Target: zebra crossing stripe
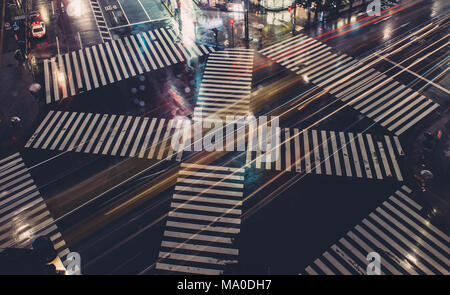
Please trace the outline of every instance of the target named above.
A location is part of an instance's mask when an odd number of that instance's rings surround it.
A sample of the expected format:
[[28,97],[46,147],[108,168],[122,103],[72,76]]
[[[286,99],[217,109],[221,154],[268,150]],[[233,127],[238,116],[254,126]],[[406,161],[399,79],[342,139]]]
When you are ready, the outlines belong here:
[[90,48],[86,48],[86,55],[87,59],[91,74],[92,74],[91,77],[93,79],[94,87],[97,88],[99,87],[99,85],[97,77],[98,76],[95,70],[93,63],[92,57],[90,52]]
[[[109,57],[115,74],[116,76],[117,81],[119,81],[122,79],[116,62],[110,46],[110,43],[108,42],[109,43],[105,43],[105,46]],[[111,79],[111,83],[113,80],[114,79]]]
[[56,114],[44,130],[42,135],[41,136],[34,145],[33,148],[37,148],[42,141],[45,136],[49,130],[49,126],[52,126],[55,122],[55,121],[61,113],[60,111],[57,111]]
[[[266,142],[268,153],[262,153],[256,142],[253,132],[248,133],[246,164],[250,167],[254,166],[257,169],[270,169],[320,174],[375,179],[381,180],[387,177],[395,177],[399,182],[403,180],[397,158],[403,154],[401,144],[397,137],[385,136],[381,137],[368,134],[339,132],[320,130],[302,130],[285,128],[284,130],[273,130],[277,135],[273,142]],[[125,157],[127,156],[163,160],[172,160],[181,161],[184,148],[172,147],[170,140],[174,137],[180,137],[175,132],[187,133],[183,137],[189,138],[191,133],[181,126],[181,121],[172,119],[161,119],[131,116],[52,111],[47,115],[28,141],[25,146],[33,148],[81,152]],[[261,138],[268,134],[268,128],[275,128],[262,121],[257,126],[256,121],[251,124],[253,129],[257,131]],[[226,136],[227,145],[235,143]],[[245,134],[240,140],[245,141]]]
[[[115,53],[123,74],[125,79],[129,78],[129,75],[126,69],[123,61],[119,52],[116,42],[116,40],[112,40],[111,43],[113,47]],[[125,55],[126,54],[123,50],[122,53],[123,51]]]
[[56,65],[55,58],[51,58],[50,61],[51,62],[52,76],[53,83],[54,93],[55,100],[59,100],[59,88],[58,81],[60,80],[60,76],[58,73]]
[[[117,156],[137,156],[142,158],[148,153],[148,158],[171,160],[175,152],[170,143],[171,139],[177,131],[173,119],[168,120],[164,119],[150,118],[135,116],[114,115],[72,112],[50,111],[27,142],[25,147],[65,151],[70,151]],[[176,152],[176,161],[182,161],[182,150]],[[153,132],[156,125],[159,127]]]
[[25,145],[26,148],[30,147],[30,146],[34,140],[40,132],[47,122],[52,116],[54,112],[55,111],[51,110],[47,114],[44,119],[33,134],[30,138]]
[[103,12],[100,8],[98,3],[97,0],[91,0],[89,1],[92,12],[93,11],[95,22],[96,22],[98,31],[101,37],[103,42],[105,42],[111,40],[111,36],[109,30],[109,28],[107,27]]
[[[123,115],[119,115],[117,121],[113,120],[115,119],[115,115],[113,115],[108,123],[108,124],[102,136],[104,139],[108,134],[108,139],[105,146],[104,145],[102,152],[100,153],[104,155],[108,154],[110,147],[115,139],[116,134],[121,124],[124,117]],[[99,148],[101,147],[102,139],[99,144]],[[113,125],[114,121],[115,123],[113,128]],[[104,138],[103,136],[104,134],[105,136]]]
[[[78,50],[78,57],[75,51],[56,58],[47,59],[43,61],[44,73],[46,102],[51,103],[75,95],[83,90],[87,91],[144,73],[156,70],[160,68],[185,61],[191,58],[215,52],[213,48],[201,46],[203,52],[193,43],[187,46],[181,43],[171,30],[160,28],[153,31],[143,32],[95,45]],[[86,89],[82,88],[82,75],[86,84]],[[77,78],[78,88],[74,84],[75,77]]]
[[58,75],[59,79],[57,80],[61,83],[59,83],[62,89],[62,98],[64,98],[68,97],[67,88],[67,83],[66,85],[67,78],[65,74],[66,73],[63,60],[62,55],[58,55],[59,72]]
[[[327,90],[337,98],[353,107],[393,133],[399,136],[437,109],[439,105],[399,83],[370,67],[358,65],[358,61],[344,55],[331,54],[330,47],[305,35],[299,35],[270,46],[258,52],[299,75],[306,75],[310,81],[318,86]],[[331,55],[339,58],[334,58],[330,60]],[[405,98],[410,91],[411,95]]]
[[71,95],[75,95],[75,92],[74,79],[73,75],[69,58],[69,54],[67,53],[63,56],[65,56],[65,60],[67,68],[67,78],[69,82],[69,86],[70,92]]
[[89,120],[92,115],[91,113],[88,113],[84,119],[83,122],[77,132],[74,138],[71,142],[68,148],[68,151],[70,151],[74,148],[77,143],[79,138],[84,130],[86,126],[89,121]]
[[[87,71],[87,69],[86,62],[84,58],[84,54],[82,49],[80,49],[79,52],[81,64],[86,85],[86,90],[88,91],[92,89],[91,85]],[[56,98],[55,100],[57,100]]]
[[30,172],[26,166],[20,154],[16,153],[1,160],[0,175],[0,252],[9,247],[20,248],[31,248],[34,240],[40,236],[48,236],[57,254],[64,263],[69,250],[53,219],[32,178]]
[[58,121],[55,128],[54,128],[45,142],[42,146],[43,149],[46,149],[48,145],[49,145],[51,140],[55,135],[58,130],[59,130],[65,119],[68,114],[69,113],[64,113],[63,115]]
[[[279,155],[274,164],[270,160],[270,155],[266,155],[268,161],[262,166],[264,156],[257,145],[252,152],[250,146],[253,139],[250,132],[248,136],[246,162],[248,167],[253,167],[257,169],[271,169],[288,171],[330,175],[375,179],[380,180],[393,177],[399,181],[404,181],[396,158],[402,155],[402,149],[400,141],[396,140],[389,136],[379,136],[366,133],[356,133],[358,134],[320,130],[305,130],[299,131],[296,127],[292,130],[285,128],[277,139],[277,143],[272,148]],[[392,143],[392,139],[398,146],[395,151]],[[262,129],[261,125],[257,128]]]
[[[204,116],[207,118],[210,115],[217,115],[225,118],[228,115],[247,115],[249,111],[249,97],[251,90],[252,73],[251,69],[253,64],[254,55],[253,50],[245,51],[228,50],[211,54],[208,59],[199,91],[199,95],[196,106],[194,110],[194,120]],[[245,64],[235,63],[236,58]]]
[[[157,67],[146,46],[143,40],[142,33],[138,34],[136,38],[137,38],[141,46],[139,47],[142,48],[144,51],[144,53],[149,61],[151,65],[153,70],[156,70],[157,68]],[[138,48],[137,44],[136,47],[137,48]],[[149,69],[146,71],[150,71]],[[148,67],[147,65],[146,70]],[[134,41],[134,38],[133,39]]]
[[[436,227],[422,215],[422,207],[411,198],[412,190],[404,185],[392,195],[358,224],[355,228],[355,232],[350,231],[346,234],[349,239],[343,237],[331,247],[333,251],[326,251],[323,255],[325,264],[316,260],[304,270],[309,274],[351,274],[355,273],[364,274],[368,262],[365,258],[369,252],[378,252],[382,257],[382,274],[449,274],[450,262],[448,258],[449,251],[448,244],[449,237]],[[342,267],[343,262],[353,267],[348,269]],[[338,246],[342,245],[342,249]]]
[[82,88],[83,86],[82,82],[81,77],[80,71],[78,63],[76,51],[73,51],[72,53],[72,57],[74,65],[74,69],[76,78],[77,84],[78,89]]
[[[93,127],[97,127],[94,132],[92,136],[89,140],[87,140],[88,136],[88,134],[85,135],[86,140],[83,144],[87,142],[89,142],[88,143],[84,152],[87,153],[91,152],[91,148],[93,147],[94,142],[96,142],[96,140],[108,116],[109,115],[103,115],[101,120],[100,121],[98,126],[94,126],[95,122],[96,124],[96,119],[95,121],[93,120],[89,129],[88,130],[89,133],[91,130],[91,126]],[[80,153],[83,146],[84,145],[80,145],[77,149],[76,151]]]
[[103,63],[105,66],[107,72],[108,78],[110,83],[114,83],[115,82],[113,77],[112,74],[107,58],[102,44],[100,44],[98,45],[100,53],[100,54],[102,58]]
[[236,236],[240,231],[239,229],[243,195],[244,169],[240,168],[213,166],[194,163],[182,163],[179,173],[177,184],[174,189],[173,198],[161,244],[161,248],[155,269],[166,272],[198,274],[223,274],[225,265],[232,263],[237,263],[238,249],[235,249],[234,241]]

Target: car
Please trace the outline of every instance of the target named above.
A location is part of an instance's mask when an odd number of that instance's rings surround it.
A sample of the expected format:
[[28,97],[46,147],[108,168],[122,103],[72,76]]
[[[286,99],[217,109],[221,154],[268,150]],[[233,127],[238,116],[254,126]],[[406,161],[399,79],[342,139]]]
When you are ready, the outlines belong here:
[[31,33],[33,38],[38,39],[44,38],[46,36],[46,32],[45,23],[41,21],[33,21],[31,25]]

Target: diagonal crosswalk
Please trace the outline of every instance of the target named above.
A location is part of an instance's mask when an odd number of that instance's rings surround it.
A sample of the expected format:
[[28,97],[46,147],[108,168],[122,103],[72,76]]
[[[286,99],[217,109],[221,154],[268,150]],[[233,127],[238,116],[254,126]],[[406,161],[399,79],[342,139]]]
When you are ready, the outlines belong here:
[[[378,71],[372,68],[359,72],[355,72],[362,67],[357,60],[344,54],[333,53],[332,48],[321,42],[302,34],[298,35],[258,51],[262,54],[299,75],[303,76],[313,83],[322,88],[326,89],[337,98],[346,103],[398,136],[402,134],[437,109],[440,106],[424,96]],[[387,82],[381,88],[381,82]],[[335,83],[343,80],[343,83]]]
[[205,165],[190,163],[182,163],[180,169],[171,204],[171,210],[168,215],[156,269],[162,271],[179,273],[216,275],[222,274],[226,265],[237,263],[239,253],[233,241],[240,231],[243,196],[244,178],[244,168]]
[[183,151],[173,151],[170,140],[176,131],[174,119],[154,118],[109,114],[55,111],[51,110],[46,116],[25,145],[26,148],[45,149],[63,151],[71,151],[96,154],[145,158],[150,159],[161,159],[181,161]]
[[276,143],[272,146],[278,146],[278,149],[272,148],[269,141],[266,152],[261,152],[259,147],[256,151],[247,152],[247,165],[256,169],[283,170],[301,173],[376,179],[394,178],[403,182],[403,178],[397,158],[403,155],[403,150],[397,137],[373,135],[366,133],[339,132],[324,130],[300,130],[296,128],[282,128],[277,131]]
[[31,248],[34,240],[40,236],[48,236],[52,242],[57,253],[66,266],[65,258],[69,251],[62,236],[49,211],[45,202],[42,198],[39,191],[32,178],[20,154],[17,153],[0,160],[0,253],[5,248]]
[[381,257],[381,274],[442,274],[446,275],[450,274],[449,247],[450,236],[430,223],[430,222],[423,212],[423,208],[411,198],[412,191],[407,186],[403,186],[379,206],[343,237],[326,251],[309,266],[305,269],[306,273],[313,275],[322,274],[332,275],[339,274],[366,274],[366,269],[369,262],[366,258],[368,253],[373,252],[379,253]]
[[252,84],[252,73],[254,54],[253,49],[247,49],[237,48],[235,49],[228,49],[224,51],[218,51],[209,55],[205,70],[203,76],[193,117],[196,120],[202,117],[207,117],[210,115],[216,115],[220,117],[225,117],[228,115],[239,115],[246,116],[249,112],[251,86]]
[[[255,129],[261,138],[267,138],[266,147],[262,147],[263,142],[259,143],[257,134],[249,132],[247,138],[243,135],[241,140],[245,140],[247,166],[259,169],[296,172],[301,173],[376,179],[393,178],[403,182],[403,178],[398,160],[404,153],[398,136],[381,136],[364,133],[341,132],[324,130],[300,130],[296,128],[276,128],[273,139],[269,127],[263,132],[263,123],[259,122]],[[45,149],[65,152],[69,151],[125,157],[136,157],[149,159],[182,161],[184,149],[172,147],[172,138],[182,136],[184,144],[190,143],[193,130],[186,132],[176,119],[154,118],[109,114],[55,111],[51,110],[45,117],[25,145],[26,148]],[[237,129],[237,123],[231,123]],[[272,146],[271,139],[275,141]]]
[[194,43],[187,45],[177,41],[177,35],[170,29],[161,28],[128,36],[57,56],[43,61],[45,97],[47,104],[73,96],[83,91],[88,91],[147,72],[153,71],[200,56],[214,52],[214,48],[202,45],[198,46]]

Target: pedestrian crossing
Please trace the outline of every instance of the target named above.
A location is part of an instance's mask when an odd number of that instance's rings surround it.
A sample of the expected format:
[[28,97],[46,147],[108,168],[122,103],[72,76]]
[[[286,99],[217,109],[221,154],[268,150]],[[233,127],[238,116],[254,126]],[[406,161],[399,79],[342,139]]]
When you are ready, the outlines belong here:
[[171,139],[177,131],[176,126],[180,122],[174,119],[154,118],[109,114],[55,111],[51,110],[46,116],[25,145],[26,148],[45,149],[59,151],[72,151],[86,153],[126,157],[135,157],[150,159],[161,159],[181,161],[182,157],[182,151],[174,151],[171,145]]
[[193,117],[195,121],[202,117],[206,117],[214,115],[225,118],[228,115],[240,115],[245,116],[249,114],[250,96],[252,81],[254,50],[250,49],[237,48],[235,49],[229,49],[222,51],[218,51],[209,55],[203,76]]
[[97,0],[90,0],[89,2],[98,28],[103,42],[106,42],[111,40],[111,36],[107,25],[102,11],[99,4]]
[[97,88],[148,72],[153,71],[216,51],[212,48],[193,43],[186,45],[180,42],[172,29],[160,28],[128,36],[57,56],[43,61],[46,104],[61,100],[79,93]]
[[[300,130],[296,128],[285,128],[269,131],[270,125],[264,133],[261,124],[255,128],[257,134],[249,132],[245,144],[246,162],[248,167],[270,170],[282,170],[300,173],[330,175],[374,179],[393,178],[403,182],[403,178],[398,161],[404,154],[400,141],[396,136],[382,136],[363,133],[342,132],[323,130]],[[46,116],[26,143],[25,148],[43,149],[66,152],[71,151],[125,157],[136,157],[149,159],[182,161],[185,148],[172,147],[172,137],[183,138],[183,144],[189,144],[193,131],[188,132],[180,125],[181,121],[176,119],[152,118],[138,116],[60,111],[51,110]],[[267,144],[258,140],[258,133],[260,138],[268,138]],[[273,146],[270,140],[274,140]]]
[[0,253],[6,248],[31,248],[34,240],[40,236],[48,236],[52,242],[58,255],[67,267],[66,255],[70,252],[50,213],[45,202],[42,198],[38,189],[33,180],[31,175],[20,154],[17,153],[0,160]]
[[[247,150],[247,166],[258,169],[275,170],[279,171],[283,170],[293,172],[310,174],[352,177],[382,180],[388,178],[393,178],[403,182],[403,178],[398,160],[404,153],[398,137],[392,136],[381,136],[364,133],[342,132],[323,130],[301,130],[297,128],[277,128],[274,145],[268,140],[265,148],[255,144],[253,151]],[[267,151],[262,153],[261,148]],[[248,142],[252,142],[251,137]]]
[[424,96],[382,73],[372,68],[362,71],[363,66],[355,59],[344,54],[333,53],[332,48],[323,43],[303,34],[285,40],[258,51],[269,58],[322,88],[326,89],[337,98],[373,120],[390,131],[399,136],[437,109],[440,106]]
[[171,210],[168,215],[156,269],[161,271],[168,272],[195,274],[216,275],[223,274],[226,265],[237,263],[239,253],[234,243],[235,237],[240,233],[244,180],[244,168],[204,165],[192,163],[182,163],[180,169],[171,204]]
[[390,275],[408,274],[412,275],[423,274],[429,275],[438,274],[448,275],[450,271],[449,250],[449,235],[433,225],[423,212],[423,207],[414,201],[411,197],[412,190],[404,185],[372,212],[342,238],[334,244],[309,266],[305,270],[307,274],[314,275],[335,275],[366,274],[366,269],[369,262],[366,258],[368,253],[377,252],[381,257],[381,274]]

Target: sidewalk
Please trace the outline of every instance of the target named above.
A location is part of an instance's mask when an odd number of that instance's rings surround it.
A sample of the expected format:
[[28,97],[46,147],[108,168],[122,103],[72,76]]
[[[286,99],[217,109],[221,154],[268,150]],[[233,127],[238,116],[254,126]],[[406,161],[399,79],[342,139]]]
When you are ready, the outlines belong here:
[[[20,66],[14,57],[14,52],[7,52],[2,55],[2,61],[0,67],[0,158],[12,153],[21,149],[27,139],[28,134],[36,120],[39,112],[39,107],[38,103],[28,90],[33,81],[31,74],[24,64]],[[14,128],[11,123],[10,118],[15,116],[19,117],[22,121]]]

